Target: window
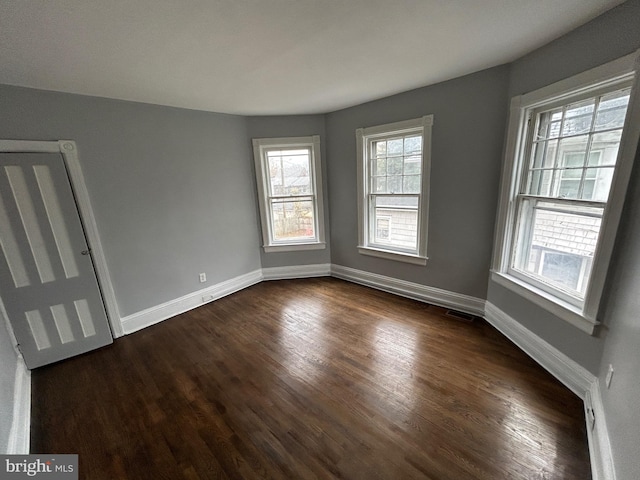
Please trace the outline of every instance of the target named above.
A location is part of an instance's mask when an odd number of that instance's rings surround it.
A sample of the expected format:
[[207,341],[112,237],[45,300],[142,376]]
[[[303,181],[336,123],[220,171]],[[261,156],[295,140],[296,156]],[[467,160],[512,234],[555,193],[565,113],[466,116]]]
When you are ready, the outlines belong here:
[[260,139],[253,139],[254,158],[256,169],[264,247],[266,252],[325,248],[319,136],[307,137]]
[[359,253],[426,265],[427,219],[431,132],[433,116],[429,115],[418,119],[356,130],[359,169],[358,180],[359,202]]
[[631,123],[629,112],[632,107],[633,59],[629,56],[541,90],[515,98],[512,103],[504,181],[499,216],[498,233],[492,278],[591,333],[597,323],[596,316],[638,138],[638,126]]

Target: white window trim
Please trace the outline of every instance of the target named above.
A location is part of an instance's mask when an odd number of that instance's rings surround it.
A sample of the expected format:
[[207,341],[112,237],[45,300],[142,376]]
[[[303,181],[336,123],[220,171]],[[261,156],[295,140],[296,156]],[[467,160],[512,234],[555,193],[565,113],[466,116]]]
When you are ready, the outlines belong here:
[[[305,137],[257,138],[252,140],[253,146],[255,167],[263,241],[263,248],[266,253],[292,251],[326,249],[325,234],[324,209],[320,141],[319,135]],[[314,193],[314,215],[316,239],[302,241],[298,240],[292,241],[274,241],[269,207],[267,203],[268,179],[264,171],[264,151],[276,148],[294,148],[296,147],[310,148],[311,154],[310,162],[311,166],[311,181]]]
[[[593,334],[599,322],[597,316],[619,224],[627,188],[640,135],[640,49],[634,53],[535,91],[512,98],[511,104],[496,226],[491,275],[492,280],[518,294],[589,334]],[[618,154],[618,161],[611,187],[611,194],[604,212],[600,239],[594,258],[590,284],[585,296],[583,307],[579,308],[508,274],[510,248],[515,232],[514,222],[516,205],[515,198],[521,181],[522,163],[525,159],[526,121],[527,111],[550,102],[559,101],[611,85],[622,83],[633,78],[631,94],[623,133]]]
[[[431,133],[433,122],[433,115],[427,115],[420,118],[387,124],[357,129],[356,134],[357,163],[358,167],[357,177],[358,199],[358,250],[360,254],[420,265],[426,265],[428,259],[427,252],[430,182],[431,150]],[[370,137],[398,134],[417,129],[422,129],[423,140],[420,202],[418,208],[418,239],[417,254],[405,252],[399,250],[382,248],[378,245],[374,246],[368,244],[369,221],[367,196],[368,192],[368,160],[365,156],[366,148],[366,143]]]

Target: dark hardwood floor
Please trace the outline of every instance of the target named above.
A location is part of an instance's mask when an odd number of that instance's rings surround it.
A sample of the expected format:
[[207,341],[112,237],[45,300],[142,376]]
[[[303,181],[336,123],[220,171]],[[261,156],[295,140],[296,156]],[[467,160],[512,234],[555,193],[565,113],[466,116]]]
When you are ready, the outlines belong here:
[[81,479],[301,479],[324,478],[363,479],[591,479],[582,402],[482,319],[468,322],[445,316],[445,310],[331,278],[265,282],[116,341],[109,347],[33,371],[32,453],[79,453]]

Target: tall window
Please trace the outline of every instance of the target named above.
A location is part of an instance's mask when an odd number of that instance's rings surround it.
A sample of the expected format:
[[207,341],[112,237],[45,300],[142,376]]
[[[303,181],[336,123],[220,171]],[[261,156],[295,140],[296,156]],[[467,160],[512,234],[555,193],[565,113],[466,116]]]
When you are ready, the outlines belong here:
[[429,172],[432,115],[418,119],[361,129],[356,132],[359,163],[359,253],[394,259],[419,264],[426,264]]
[[253,139],[254,157],[256,168],[264,247],[266,252],[277,251],[325,248],[319,136],[307,137],[260,139]]
[[543,307],[552,302],[556,311],[573,323],[591,332],[596,322],[596,314],[628,178],[638,139],[636,127],[635,140],[626,140],[632,88],[634,77],[632,63],[627,60],[612,63],[542,90],[514,99],[509,137],[510,151],[506,160],[511,187],[503,187],[503,192],[511,191],[511,195],[503,195],[501,208],[503,224],[499,226],[503,237],[494,264],[495,280],[516,289],[523,286],[536,296]]

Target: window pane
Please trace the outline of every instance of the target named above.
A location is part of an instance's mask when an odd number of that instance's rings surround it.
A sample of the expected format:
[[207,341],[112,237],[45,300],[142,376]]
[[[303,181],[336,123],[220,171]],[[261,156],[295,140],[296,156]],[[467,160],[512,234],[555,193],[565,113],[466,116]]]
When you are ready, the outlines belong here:
[[579,198],[582,178],[584,170],[584,161],[585,157],[582,152],[566,153],[563,157],[562,161],[564,169],[558,171],[559,184],[558,191],[556,196],[562,198]]
[[577,171],[578,175],[579,176],[575,179],[568,178],[564,175],[569,172],[563,172],[563,176],[559,184],[558,192],[557,197],[562,198],[566,198],[575,199],[579,198],[580,183],[580,177],[582,170],[579,171]]
[[605,95],[601,98],[596,117],[595,130],[601,130],[613,128],[620,128],[623,126],[630,95],[630,89],[626,89],[621,91]]
[[[405,250],[415,250],[417,246],[418,218],[418,197],[379,196],[374,198],[373,205],[373,234],[374,242],[378,242],[386,246],[398,248]],[[382,238],[379,233],[382,232],[386,237]],[[384,233],[384,226],[388,231]]]
[[290,150],[288,151],[271,151],[267,152],[267,157],[269,172],[271,195],[306,195],[311,193],[310,162],[309,150]]
[[403,193],[420,193],[421,181],[421,175],[412,175],[408,176],[403,176]]
[[588,168],[585,173],[586,180],[582,198],[586,200],[592,200],[606,202],[608,198],[614,171],[614,167],[609,167],[605,168]]
[[271,205],[273,225],[274,233],[273,231],[274,240],[278,241],[300,239],[311,239],[315,238],[315,228],[313,204],[312,200],[290,201],[280,201],[274,200]]
[[379,216],[376,218],[375,233],[375,243],[388,243],[390,240],[390,217]]
[[391,176],[387,177],[387,185],[388,193],[402,193],[402,181],[403,177],[398,175],[396,176]]
[[595,105],[595,97],[578,103],[567,106],[564,123],[563,123],[561,136],[565,137],[590,131],[592,122]]
[[603,208],[595,207],[578,207],[573,205],[555,202],[545,202],[527,199],[522,202],[519,214],[518,228],[513,267],[536,278],[540,281],[561,289],[579,298],[583,298],[586,290],[599,234]]
[[383,157],[375,160],[375,175],[382,176],[386,175],[387,165],[387,161],[385,157]]
[[[570,166],[583,166],[585,162],[585,159],[589,142],[589,135],[580,135],[580,136],[569,138],[564,138],[560,140],[559,147],[559,161],[558,168],[564,168]],[[569,159],[573,163],[567,164]]]
[[401,175],[403,167],[403,157],[391,157],[387,159],[387,173],[390,175]]
[[401,137],[400,139],[388,140],[387,143],[387,155],[402,155],[403,151],[403,140]]
[[528,190],[528,193],[532,195],[545,196],[551,196],[551,187],[553,174],[553,170],[535,170],[531,172]]
[[563,163],[562,167],[567,168],[584,167],[584,153],[580,152],[572,153],[569,152],[564,154],[563,159]]
[[549,279],[573,290],[578,290],[578,286],[580,279],[580,272],[582,268],[583,258],[577,255],[549,251],[545,251],[541,253],[541,275],[545,278]]
[[608,165],[612,166],[616,164],[619,146],[622,134],[622,130],[616,130],[608,132],[593,134],[592,145],[592,153],[596,155],[593,160],[590,157],[589,165]]
[[409,195],[398,196],[386,195],[375,196],[375,207],[389,207],[411,209],[418,209],[418,197]]
[[422,136],[411,136],[404,139],[404,155],[413,154],[421,151],[422,145]]
[[421,156],[408,156],[410,157],[405,157],[404,162],[404,175],[417,174],[421,173]]
[[555,163],[555,156],[558,144],[558,140],[554,140],[550,141],[545,141],[534,144],[534,151],[532,168],[553,168]]
[[560,132],[562,117],[562,108],[557,109],[542,113],[539,116],[539,120],[535,140],[541,140],[558,137]]
[[377,193],[387,193],[387,177],[375,177],[374,180],[374,191]]
[[379,141],[373,142],[373,151],[375,156],[384,156],[386,155],[387,147],[387,142],[383,140],[384,141]]

